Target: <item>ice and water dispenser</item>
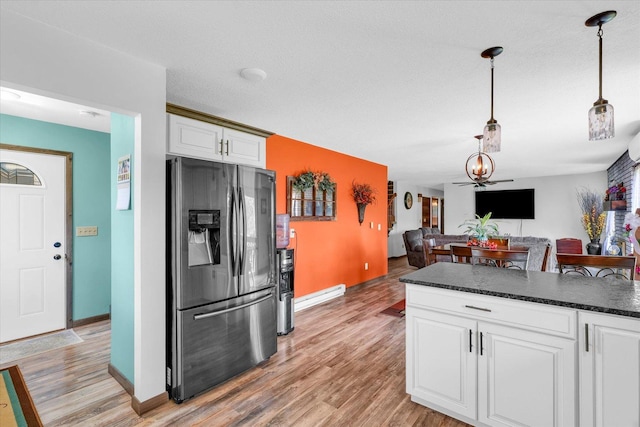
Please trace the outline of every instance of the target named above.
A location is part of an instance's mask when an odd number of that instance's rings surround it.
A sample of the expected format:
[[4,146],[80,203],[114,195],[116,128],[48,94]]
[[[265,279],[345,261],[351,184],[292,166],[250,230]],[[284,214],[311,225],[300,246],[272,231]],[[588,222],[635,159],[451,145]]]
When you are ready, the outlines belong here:
[[188,251],[188,265],[193,266],[220,263],[220,210],[189,210]]
[[277,283],[277,331],[278,335],[285,335],[294,330],[294,249],[285,249],[289,244],[289,215],[285,214],[278,214],[276,217],[276,237],[278,278]]

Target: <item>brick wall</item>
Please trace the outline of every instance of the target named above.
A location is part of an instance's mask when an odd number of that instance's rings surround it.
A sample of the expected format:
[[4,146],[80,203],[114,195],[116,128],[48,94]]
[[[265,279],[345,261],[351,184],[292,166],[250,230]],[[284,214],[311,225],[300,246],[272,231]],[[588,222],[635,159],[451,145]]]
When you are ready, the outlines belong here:
[[[632,206],[633,182],[633,173],[636,163],[631,160],[627,151],[626,151],[607,169],[608,177],[608,186],[622,182],[627,189],[626,193],[627,211],[615,211],[615,241],[625,240],[622,234],[624,231],[624,216],[630,211]],[[632,249],[627,244],[627,252],[631,253]]]

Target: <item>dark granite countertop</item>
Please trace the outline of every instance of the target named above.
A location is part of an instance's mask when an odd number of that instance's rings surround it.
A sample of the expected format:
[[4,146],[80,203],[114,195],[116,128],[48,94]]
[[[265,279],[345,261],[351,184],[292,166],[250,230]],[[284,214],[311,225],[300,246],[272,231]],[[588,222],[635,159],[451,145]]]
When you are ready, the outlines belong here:
[[549,272],[526,271],[444,262],[440,262],[401,277],[402,282],[512,299],[573,308],[583,310],[640,318],[640,281],[630,281],[618,279],[593,278],[576,275],[566,275]]

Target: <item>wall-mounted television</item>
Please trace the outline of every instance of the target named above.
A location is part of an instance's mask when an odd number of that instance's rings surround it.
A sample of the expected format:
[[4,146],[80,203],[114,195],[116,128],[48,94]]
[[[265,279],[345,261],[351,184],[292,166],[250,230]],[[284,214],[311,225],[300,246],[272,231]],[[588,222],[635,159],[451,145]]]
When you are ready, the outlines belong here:
[[535,219],[535,196],[534,189],[518,189],[516,190],[484,191],[479,191],[475,193],[475,210],[477,215],[483,216],[490,212],[492,213],[491,219]]

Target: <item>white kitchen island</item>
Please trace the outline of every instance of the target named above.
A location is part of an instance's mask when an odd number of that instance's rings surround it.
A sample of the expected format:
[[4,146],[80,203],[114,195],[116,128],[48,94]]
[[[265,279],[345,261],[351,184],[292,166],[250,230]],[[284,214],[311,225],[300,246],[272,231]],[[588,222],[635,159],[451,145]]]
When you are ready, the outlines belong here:
[[476,426],[640,426],[640,284],[632,282],[448,263],[438,263],[402,277],[401,281],[406,283],[406,388],[413,401]]

